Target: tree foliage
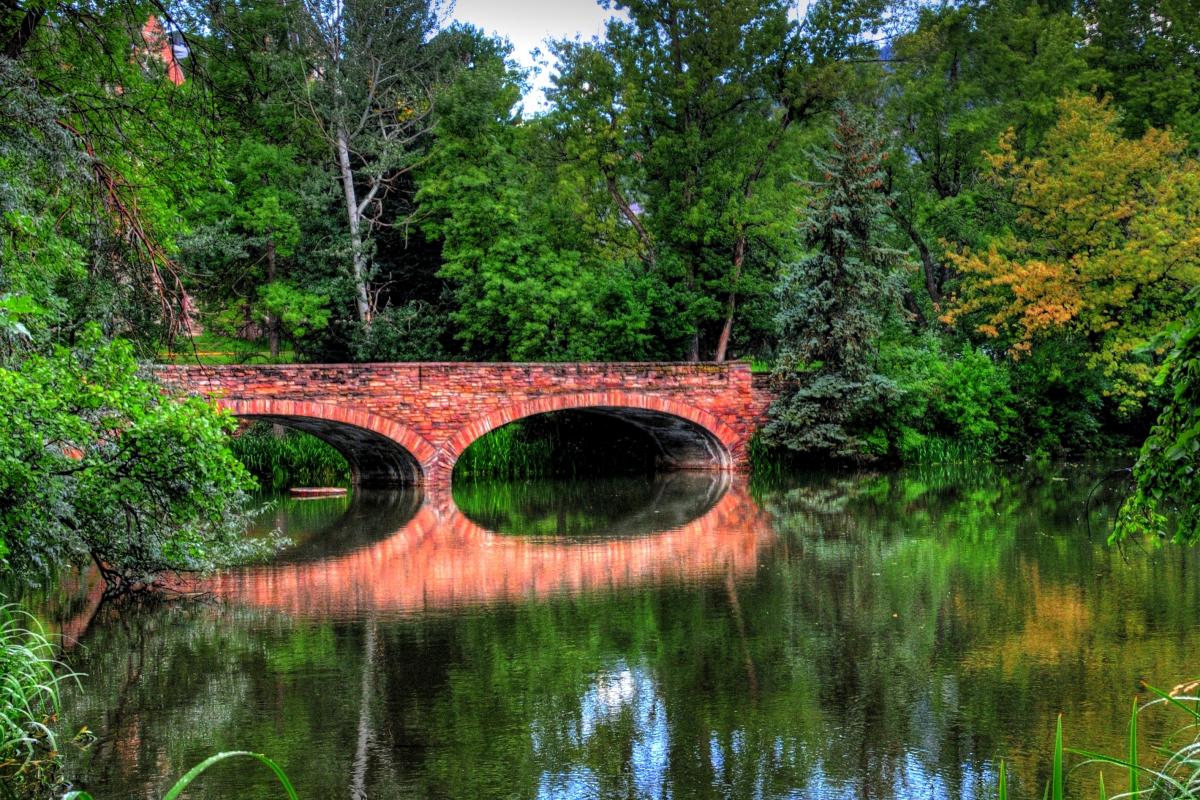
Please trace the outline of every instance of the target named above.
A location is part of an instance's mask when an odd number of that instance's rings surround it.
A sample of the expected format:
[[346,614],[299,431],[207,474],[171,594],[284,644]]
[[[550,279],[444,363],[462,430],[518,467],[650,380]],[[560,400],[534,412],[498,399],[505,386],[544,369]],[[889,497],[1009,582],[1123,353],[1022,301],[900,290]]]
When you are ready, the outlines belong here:
[[1122,506],[1112,540],[1118,540],[1137,535],[1172,536],[1175,541],[1190,544],[1200,541],[1200,437],[1200,306],[1200,293],[1194,292],[1191,298],[1194,305],[1188,321],[1176,335],[1173,348],[1157,379],[1170,389],[1170,399],[1143,446],[1134,470],[1135,490]]
[[874,455],[863,434],[871,412],[897,393],[894,383],[876,370],[873,355],[885,321],[895,313],[904,254],[887,243],[890,222],[878,139],[863,118],[842,107],[838,111],[830,150],[813,156],[822,178],[814,185],[815,195],[801,229],[811,253],[787,271],[779,287],[781,309],[778,318],[783,346],[773,375],[782,395],[772,408],[773,419],[765,430],[769,440],[799,451],[839,459],[867,459]]
[[948,323],[967,318],[983,334],[1000,340],[1017,356],[1030,351],[1041,340],[1066,333],[1079,334],[1090,342],[1089,366],[1102,370],[1125,413],[1135,411],[1146,396],[1155,365],[1141,353],[1143,345],[1181,315],[1187,292],[1200,281],[1200,162],[1188,155],[1186,142],[1169,132],[1150,129],[1136,141],[1123,138],[1115,109],[1086,95],[1070,95],[1059,102],[1059,117],[1034,156],[1018,158],[1011,131],[1001,139],[998,151],[989,158],[993,179],[1016,209],[1014,229],[992,239],[984,249],[967,248],[948,256],[963,275],[959,301],[943,317]]
[[95,326],[87,328],[74,346],[56,346],[44,353],[19,353],[0,365],[0,401],[8,420],[0,429],[0,540],[5,567],[30,580],[47,579],[65,565],[96,563],[113,591],[145,585],[166,571],[201,570],[271,551],[273,542],[242,540],[238,499],[249,484],[248,473],[229,451],[226,438],[234,422],[200,398],[178,399],[164,396],[159,386],[141,375],[128,342],[103,340]]

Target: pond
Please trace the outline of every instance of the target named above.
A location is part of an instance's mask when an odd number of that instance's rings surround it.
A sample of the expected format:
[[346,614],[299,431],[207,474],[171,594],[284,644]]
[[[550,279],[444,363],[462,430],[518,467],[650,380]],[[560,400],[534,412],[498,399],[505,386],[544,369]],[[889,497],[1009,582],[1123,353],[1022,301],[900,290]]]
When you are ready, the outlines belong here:
[[[282,528],[296,543],[272,565],[219,575],[207,583],[208,599],[97,613],[85,628],[68,620],[63,630],[81,634],[65,658],[88,677],[65,697],[64,730],[88,726],[97,739],[83,751],[70,748],[68,771],[99,798],[156,797],[189,767],[216,751],[251,748],[280,761],[303,798],[993,798],[999,758],[1007,761],[1015,797],[1038,797],[1049,772],[1055,718],[1062,713],[1068,745],[1121,754],[1130,705],[1144,681],[1168,687],[1200,673],[1200,583],[1196,553],[1171,548],[1117,552],[1102,544],[1114,497],[1105,490],[1092,499],[1090,537],[1084,507],[1104,467],[1080,465],[1047,469],[925,469],[884,474],[807,476],[751,490],[743,479],[697,474],[601,480],[457,486],[451,498],[408,492],[359,492],[346,499],[277,502],[257,524]],[[194,783],[191,798],[281,797],[266,769],[227,761]],[[1143,718],[1143,742],[1176,730],[1182,720],[1161,713]],[[1077,790],[1097,779],[1092,767],[1069,777]]]

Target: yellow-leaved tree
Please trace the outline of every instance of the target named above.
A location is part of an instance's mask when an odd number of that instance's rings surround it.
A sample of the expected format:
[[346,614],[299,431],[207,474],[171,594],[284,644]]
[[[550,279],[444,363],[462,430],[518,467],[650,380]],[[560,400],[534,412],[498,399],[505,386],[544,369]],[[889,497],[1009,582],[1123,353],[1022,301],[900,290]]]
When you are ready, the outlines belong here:
[[1068,334],[1086,338],[1091,355],[1088,367],[1102,370],[1120,412],[1133,413],[1141,407],[1155,369],[1155,358],[1145,352],[1147,342],[1186,315],[1188,290],[1200,283],[1200,162],[1187,151],[1187,142],[1169,131],[1150,129],[1138,140],[1122,136],[1117,113],[1106,103],[1083,94],[1071,94],[1058,101],[1058,119],[1035,154],[1018,158],[1011,131],[1000,138],[998,151],[987,156],[991,179],[1017,209],[1015,227],[992,240],[985,250],[961,249],[947,255],[962,276],[958,294],[941,320],[948,323],[963,322],[1003,342],[1016,359],[1047,338]]

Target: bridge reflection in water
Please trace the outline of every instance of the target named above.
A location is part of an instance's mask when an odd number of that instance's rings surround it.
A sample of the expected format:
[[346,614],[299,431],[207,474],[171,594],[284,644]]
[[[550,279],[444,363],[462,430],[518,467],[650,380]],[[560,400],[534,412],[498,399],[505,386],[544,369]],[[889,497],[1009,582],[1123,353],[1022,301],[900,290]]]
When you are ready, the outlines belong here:
[[[775,537],[767,518],[741,486],[731,485],[728,474],[692,474],[667,475],[655,480],[647,505],[601,519],[595,530],[555,531],[554,535],[517,535],[489,530],[462,513],[447,492],[426,494],[412,515],[392,532],[363,532],[355,520],[390,518],[377,512],[359,513],[355,503],[379,504],[381,496],[368,494],[350,505],[338,523],[310,535],[282,564],[224,573],[206,581],[204,587],[223,599],[309,618],[357,618],[382,612],[405,614],[471,605],[539,599],[562,593],[586,592],[710,575],[729,577],[754,574],[762,552]],[[320,544],[336,548],[342,534],[352,534],[353,550],[315,559]],[[390,494],[399,510],[413,508],[412,495]]]

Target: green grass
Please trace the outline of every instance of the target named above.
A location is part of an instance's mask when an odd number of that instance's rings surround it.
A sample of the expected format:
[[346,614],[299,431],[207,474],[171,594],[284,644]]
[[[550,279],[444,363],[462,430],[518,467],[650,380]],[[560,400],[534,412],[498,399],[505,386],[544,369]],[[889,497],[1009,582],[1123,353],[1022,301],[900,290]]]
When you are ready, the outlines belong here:
[[550,476],[553,471],[556,442],[549,436],[530,436],[525,426],[518,422],[498,428],[479,438],[464,451],[455,464],[454,472],[455,478],[488,478],[521,479]]
[[958,439],[936,436],[928,436],[909,452],[904,454],[904,463],[926,464],[967,463],[990,462],[995,460],[994,453],[974,442]]
[[300,431],[285,430],[283,436],[275,436],[271,425],[257,422],[231,441],[231,449],[264,488],[283,488],[288,486],[321,485],[346,486],[351,481],[350,469],[344,457],[333,447],[314,436]]
[[[1065,785],[1064,751],[1085,758],[1074,769],[1096,766],[1113,766],[1126,773],[1127,791],[1112,798],[1140,798],[1144,800],[1200,800],[1200,697],[1196,693],[1200,688],[1200,680],[1167,693],[1149,685],[1145,688],[1155,698],[1141,705],[1133,699],[1127,736],[1127,751],[1121,758],[1082,749],[1064,748],[1061,714],[1057,721],[1050,779],[1042,796],[1050,800],[1066,800]],[[1142,763],[1139,754],[1139,716],[1154,710],[1181,711],[1187,721],[1169,740],[1154,748],[1158,760],[1153,764]],[[998,800],[1007,800],[1008,790],[1005,763],[1000,761],[997,794]],[[1109,800],[1103,772],[1099,773],[1097,795],[1100,800]]]
[[59,709],[59,684],[76,676],[72,672],[60,672],[53,644],[36,619],[15,604],[0,604],[0,786],[14,796],[33,795],[56,782],[59,773],[58,748],[51,724]]
[[774,368],[773,361],[760,358],[750,358],[751,374],[768,374],[772,372]]

